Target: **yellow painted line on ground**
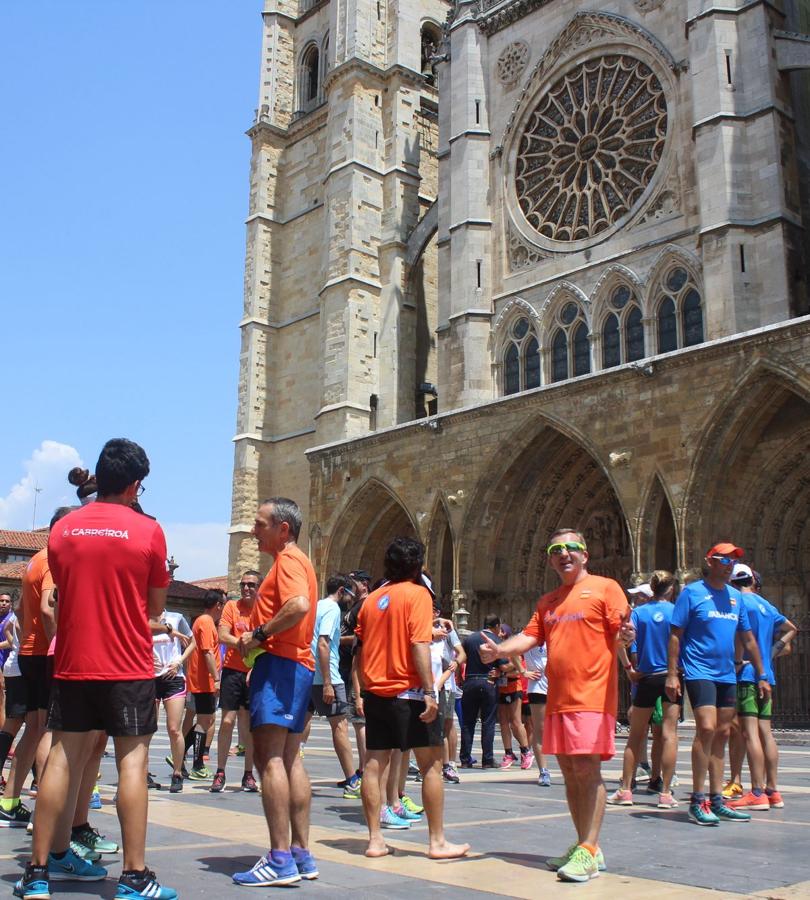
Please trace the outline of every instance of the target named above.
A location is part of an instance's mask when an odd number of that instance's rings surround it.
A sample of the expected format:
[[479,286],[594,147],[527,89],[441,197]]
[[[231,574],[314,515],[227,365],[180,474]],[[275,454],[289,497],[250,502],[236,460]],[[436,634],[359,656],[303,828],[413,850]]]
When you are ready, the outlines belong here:
[[752,896],[759,897],[764,897],[770,900],[806,900],[810,895],[810,881],[805,881],[785,887],[768,889],[758,892]]
[[[489,855],[481,852],[481,848],[467,859],[444,862],[429,861],[424,854],[425,846],[394,840],[386,841],[395,853],[379,860],[368,860],[362,855],[366,845],[365,830],[353,835],[337,829],[313,826],[311,830],[312,849],[317,858],[364,869],[465,889],[482,891],[523,900],[533,900],[539,895],[554,897],[570,896],[571,886],[558,881],[554,873],[547,871],[533,854],[527,853]],[[150,806],[149,823],[213,838],[231,839],[236,854],[250,847],[265,849],[267,843],[267,828],[263,815],[196,805],[177,799],[157,798]],[[603,873],[601,877],[589,884],[588,897],[600,900],[647,900],[654,894],[658,900],[684,900],[695,897],[716,900],[739,900],[740,895],[632,877]],[[104,808],[104,813],[113,814],[113,808]]]

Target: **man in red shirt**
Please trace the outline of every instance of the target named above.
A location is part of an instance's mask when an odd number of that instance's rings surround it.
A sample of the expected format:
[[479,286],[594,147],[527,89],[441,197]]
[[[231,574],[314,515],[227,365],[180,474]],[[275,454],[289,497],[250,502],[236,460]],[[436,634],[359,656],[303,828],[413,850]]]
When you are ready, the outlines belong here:
[[367,752],[361,790],[369,834],[366,856],[379,858],[389,852],[381,833],[382,776],[391,759],[392,750],[414,751],[423,782],[422,797],[428,820],[429,836],[428,856],[433,859],[448,859],[464,856],[469,849],[469,844],[455,845],[445,841],[443,822],[444,789],[442,775],[444,728],[439,712],[429,649],[433,638],[433,597],[422,581],[423,544],[410,538],[397,538],[387,548],[384,562],[385,584],[368,596],[358,614],[356,632],[358,643],[354,661],[362,692],[360,713],[365,715]]
[[100,729],[114,739],[119,780],[117,809],[123,837],[123,866],[115,898],[153,897],[159,900],[176,900],[176,892],[160,885],[145,864],[148,747],[157,725],[150,616],[157,618],[164,610],[168,578],[165,537],[157,522],[133,509],[149,471],[149,461],[141,446],[124,439],[113,439],[104,446],[95,469],[98,487],[98,500],[67,515],[51,533],[47,554],[58,593],[59,625],[48,727],[53,731],[52,745],[39,788],[33,838],[32,858],[14,892],[21,897],[49,897],[49,877],[60,880],[101,880],[107,870],[81,860],[68,847],[79,779]]
[[249,886],[280,886],[318,877],[317,864],[308,849],[311,787],[299,753],[314,676],[314,661],[311,649],[318,597],[317,579],[309,558],[296,546],[303,518],[297,503],[286,498],[274,497],[261,503],[252,529],[261,551],[274,556],[274,563],[260,587],[250,622],[254,631],[241,635],[240,650],[244,656],[259,648],[263,651],[255,660],[250,679],[250,714],[256,766],[261,778],[263,806],[269,829],[271,849],[248,871],[233,875],[234,883]]
[[186,671],[188,690],[193,696],[196,721],[193,731],[193,766],[189,777],[193,780],[208,780],[213,775],[205,764],[204,751],[206,737],[215,720],[216,697],[220,684],[220,653],[217,627],[223,608],[223,594],[217,590],[207,590],[203,598],[203,612],[195,620],[192,627],[192,637],[196,645],[187,662]]
[[543,753],[556,754],[564,777],[569,808],[577,833],[577,842],[561,857],[550,858],[546,863],[562,880],[583,882],[598,876],[605,863],[598,842],[607,797],[601,774],[601,761],[612,758],[615,752],[615,729],[618,695],[616,656],[618,643],[630,645],[635,635],[625,594],[615,581],[587,573],[588,554],[583,534],[568,528],[555,531],[551,536],[547,552],[551,566],[561,581],[560,587],[540,598],[535,614],[522,632],[497,645],[488,638],[479,651],[484,662],[520,655],[545,642],[548,652],[547,676],[549,684],[543,742]]

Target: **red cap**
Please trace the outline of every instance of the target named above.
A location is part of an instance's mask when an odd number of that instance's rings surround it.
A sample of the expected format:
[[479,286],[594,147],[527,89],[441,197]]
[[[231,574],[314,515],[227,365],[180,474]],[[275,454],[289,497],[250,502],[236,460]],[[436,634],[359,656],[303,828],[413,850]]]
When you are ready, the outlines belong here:
[[744,555],[744,550],[731,543],[720,543],[715,545],[707,552],[706,556],[709,557],[716,555],[723,556],[727,556],[738,559],[742,558]]

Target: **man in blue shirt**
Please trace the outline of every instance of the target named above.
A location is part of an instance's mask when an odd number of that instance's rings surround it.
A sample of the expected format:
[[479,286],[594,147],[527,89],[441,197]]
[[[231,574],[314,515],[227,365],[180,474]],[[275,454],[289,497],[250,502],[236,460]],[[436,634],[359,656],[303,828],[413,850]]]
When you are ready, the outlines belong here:
[[334,748],[345,779],[344,798],[349,799],[359,799],[359,776],[356,774],[346,718],[347,702],[346,688],[342,680],[339,668],[339,657],[341,614],[340,602],[353,602],[354,596],[354,584],[347,574],[336,574],[326,580],[327,596],[318,602],[312,645],[315,668],[308,719],[315,713],[326,717],[331,727]]
[[[738,658],[737,711],[741,733],[736,740],[743,740],[748,757],[752,788],[740,797],[727,803],[734,809],[761,810],[784,807],[784,803],[777,787],[778,750],[771,731],[772,696],[759,697],[756,684],[756,674],[750,658]],[[775,607],[755,591],[753,570],[743,564],[735,564],[729,583],[741,592],[752,630],[762,654],[762,663],[771,686],[776,685],[772,658],[790,652],[790,645],[797,632],[796,626]],[[742,753],[730,754],[739,760],[736,772],[732,771],[732,782],[741,778]],[[775,634],[779,639],[774,643]]]
[[[667,694],[673,702],[682,694],[678,674],[679,658],[683,667],[685,687],[695,716],[696,730],[692,751],[693,791],[688,811],[689,819],[699,825],[716,826],[721,821],[750,821],[750,814],[726,806],[722,794],[725,748],[736,707],[735,643],[738,635],[756,671],[757,690],[760,697],[770,696],[771,688],[740,592],[728,585],[735,561],[745,552],[731,543],[718,543],[709,550],[705,559],[705,577],[686,586],[677,599],[673,613],[668,651]],[[709,775],[710,802],[704,793],[707,770]]]

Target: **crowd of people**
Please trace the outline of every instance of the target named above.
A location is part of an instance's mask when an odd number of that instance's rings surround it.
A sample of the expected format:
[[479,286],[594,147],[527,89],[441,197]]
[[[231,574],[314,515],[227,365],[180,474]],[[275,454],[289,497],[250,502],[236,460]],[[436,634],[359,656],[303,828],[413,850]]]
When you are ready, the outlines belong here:
[[[388,854],[383,829],[403,830],[427,817],[429,859],[465,857],[470,846],[451,843],[444,833],[444,789],[477,764],[472,746],[480,722],[481,768],[538,768],[538,787],[551,786],[548,756],[556,756],[577,841],[547,863],[562,881],[586,882],[607,868],[599,837],[606,804],[631,805],[641,765],[662,810],[678,807],[674,794],[679,718],[688,695],[695,721],[688,819],[701,826],[748,821],[752,811],[783,807],[777,783],[778,753],[770,728],[775,658],[790,652],[797,628],[761,596],[758,578],[734,544],[718,543],[705,554],[704,577],[681,588],[673,574],[658,570],[647,584],[624,590],[616,581],[589,573],[587,544],[581,532],[563,527],[550,536],[546,554],[560,586],[539,599],[534,615],[519,633],[490,613],[478,631],[460,637],[439,607],[419,540],[396,537],[386,549],[383,575],[376,583],[365,570],[329,575],[321,598],[313,565],[298,543],[302,517],[296,502],[279,496],[261,502],[252,529],[260,550],[274,559],[266,576],[249,569],[240,577],[238,597],[208,590],[192,626],[180,613],[165,610],[168,576],[165,538],[159,524],[139,507],[150,463],[141,446],[120,438],[105,444],[93,474],[71,472],[82,505],[55,511],[47,548],[34,556],[25,574],[20,608],[12,611],[8,595],[0,595],[0,650],[4,654],[5,721],[0,734],[0,769],[14,752],[0,807],[0,827],[23,827],[32,832],[32,856],[13,892],[29,900],[50,898],[50,881],[97,881],[108,877],[100,858],[124,851],[115,898],[176,898],[145,863],[150,745],[162,703],[170,747],[171,793],[180,793],[186,779],[207,783],[214,794],[224,791],[236,730],[243,792],[260,792],[271,846],[250,870],[233,873],[234,884],[277,887],[319,877],[309,840],[311,790],[303,753],[313,715],[327,718],[345,799],[361,801],[368,831],[367,857]],[[122,848],[91,825],[100,761],[111,738],[118,772],[117,802]],[[608,797],[600,765],[614,756],[618,701],[617,656],[633,687],[621,785]],[[20,799],[30,771],[34,772],[35,816]],[[405,792],[409,775],[422,783],[419,804]],[[742,768],[747,754],[752,786],[742,790]],[[495,760],[496,724],[504,746],[500,763]],[[730,778],[724,786],[726,744],[730,742]],[[651,725],[654,738],[649,764],[645,753]],[[216,766],[208,768],[216,729]]]

